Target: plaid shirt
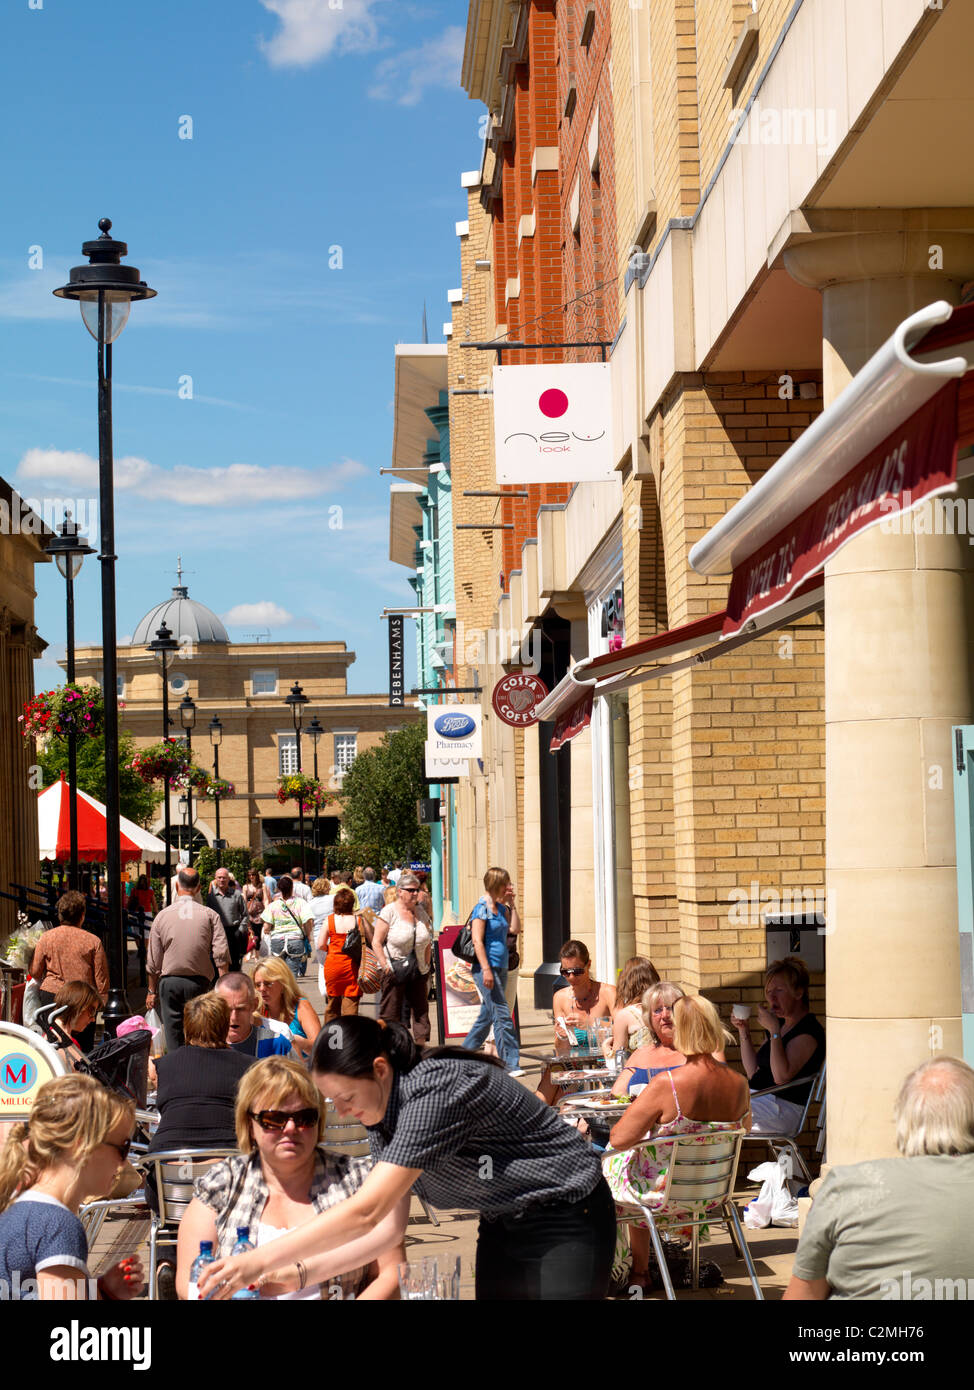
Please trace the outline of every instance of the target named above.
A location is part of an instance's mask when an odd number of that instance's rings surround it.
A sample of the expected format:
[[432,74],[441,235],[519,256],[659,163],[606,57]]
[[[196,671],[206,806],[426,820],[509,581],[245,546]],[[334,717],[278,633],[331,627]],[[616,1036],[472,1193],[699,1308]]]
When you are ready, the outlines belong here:
[[[217,1256],[230,1256],[238,1227],[248,1227],[254,1240],[269,1193],[258,1154],[255,1149],[249,1156],[235,1156],[209,1167],[195,1183],[194,1196],[215,1213],[217,1228]],[[318,1147],[315,1152],[315,1169],[310,1193],[313,1210],[317,1214],[338,1204],[353,1195],[363,1183],[372,1165],[367,1157],[346,1157]],[[344,1299],[359,1294],[372,1277],[370,1268],[360,1267],[328,1280],[322,1287],[323,1296],[336,1285],[340,1285]]]
[[536,1204],[567,1203],[582,1199],[594,1189],[602,1175],[598,1159],[589,1145],[550,1108],[498,1067],[473,1059],[431,1058],[395,1078],[383,1122],[367,1128],[373,1161],[424,1170],[413,1189],[436,1207],[474,1210],[489,1218],[509,1216]]

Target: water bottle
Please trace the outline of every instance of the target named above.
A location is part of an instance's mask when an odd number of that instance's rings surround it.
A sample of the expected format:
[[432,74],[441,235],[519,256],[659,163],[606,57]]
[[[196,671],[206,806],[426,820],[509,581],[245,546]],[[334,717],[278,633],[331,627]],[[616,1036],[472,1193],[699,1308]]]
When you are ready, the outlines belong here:
[[212,1240],[200,1241],[200,1253],[193,1262],[190,1273],[187,1296],[188,1301],[199,1301],[198,1282],[200,1275],[205,1267],[215,1261]]
[[[237,1227],[237,1238],[230,1253],[234,1256],[251,1251],[255,1248],[249,1239],[249,1227]],[[231,1295],[231,1301],[259,1299],[260,1295],[257,1290],[244,1287]]]

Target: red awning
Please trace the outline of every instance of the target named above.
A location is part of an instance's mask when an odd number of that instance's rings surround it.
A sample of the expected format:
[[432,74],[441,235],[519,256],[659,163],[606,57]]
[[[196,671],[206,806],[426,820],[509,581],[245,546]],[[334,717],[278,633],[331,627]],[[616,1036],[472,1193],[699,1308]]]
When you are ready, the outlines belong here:
[[564,711],[557,719],[548,750],[555,752],[590,725],[593,705],[593,692],[589,691]]
[[860,532],[899,513],[909,511],[928,498],[953,489],[957,472],[958,419],[958,382],[952,381],[936,394],[804,511],[757,551],[735,566],[728,599],[724,636],[733,636],[753,619],[790,597],[802,583],[821,571],[830,557]]

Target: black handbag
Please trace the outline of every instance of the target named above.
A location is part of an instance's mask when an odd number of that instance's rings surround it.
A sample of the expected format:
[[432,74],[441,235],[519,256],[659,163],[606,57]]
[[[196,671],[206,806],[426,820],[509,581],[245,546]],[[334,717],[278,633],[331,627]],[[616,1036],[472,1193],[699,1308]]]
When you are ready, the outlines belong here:
[[451,948],[452,954],[456,957],[468,963],[476,963],[477,958],[471,924],[473,917],[473,910]]
[[358,963],[361,959],[363,944],[363,936],[359,926],[359,920],[356,916],[354,927],[346,933],[341,952]]

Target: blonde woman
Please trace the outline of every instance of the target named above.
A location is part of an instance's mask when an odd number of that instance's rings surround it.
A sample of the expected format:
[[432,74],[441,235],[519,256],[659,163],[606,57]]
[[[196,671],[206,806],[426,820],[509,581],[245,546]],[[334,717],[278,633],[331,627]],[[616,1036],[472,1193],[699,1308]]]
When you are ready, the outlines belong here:
[[28,1123],[13,1124],[0,1154],[0,1282],[15,1298],[40,1300],[102,1298],[125,1301],[138,1295],[143,1283],[142,1267],[136,1255],[120,1262],[94,1281],[89,1272],[87,1239],[78,1214],[84,1200],[108,1195],[128,1154],[134,1123],[134,1105],[85,1075],[72,1075],[51,1080],[38,1091]]
[[260,1013],[269,1021],[287,1025],[289,1038],[293,1049],[303,1060],[310,1056],[311,1048],[321,1026],[321,1022],[312,1004],[299,993],[292,970],[279,958],[270,957],[261,961],[254,973],[254,983],[260,1002]]
[[[247,1227],[252,1244],[259,1249],[357,1192],[369,1174],[372,1160],[335,1154],[320,1147],[324,1126],[324,1110],[318,1090],[305,1067],[289,1059],[271,1057],[253,1064],[239,1085],[235,1126],[241,1154],[212,1166],[196,1183],[194,1196],[179,1226],[177,1286],[180,1297],[187,1298],[189,1271],[203,1241],[212,1241],[218,1257],[230,1255],[238,1228]],[[408,1196],[367,1235],[296,1267],[291,1261],[287,1279],[262,1281],[261,1297],[301,1300],[326,1298],[389,1299],[398,1297],[398,1264],[405,1259],[403,1240],[408,1209]]]

